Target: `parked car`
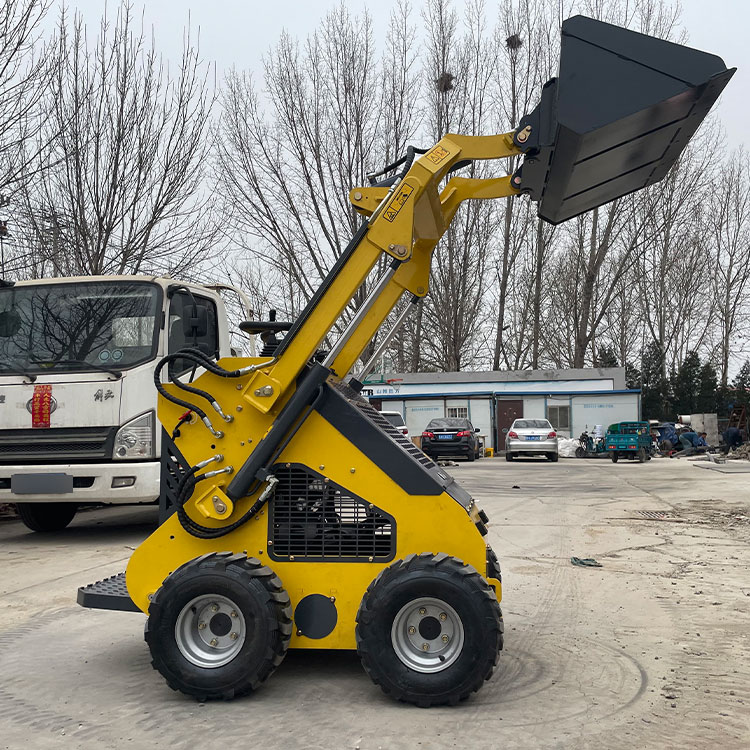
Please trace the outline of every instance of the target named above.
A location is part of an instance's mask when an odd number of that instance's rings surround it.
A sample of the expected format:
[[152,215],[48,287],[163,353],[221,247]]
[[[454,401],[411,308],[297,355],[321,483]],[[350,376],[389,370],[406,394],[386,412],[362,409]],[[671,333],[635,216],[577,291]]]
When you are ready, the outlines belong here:
[[473,461],[479,457],[480,442],[476,434],[480,428],[474,428],[472,424],[468,419],[458,418],[436,418],[429,422],[422,434],[422,451],[433,459],[442,456],[449,456],[453,457],[462,456],[466,457],[468,461]]
[[380,413],[398,430],[410,440],[410,434],[405,422],[402,413],[395,411],[381,411]]
[[521,455],[544,455],[550,461],[557,462],[559,458],[558,449],[557,433],[547,419],[522,419],[515,419],[510,428],[506,428],[505,453],[506,461],[510,461]]

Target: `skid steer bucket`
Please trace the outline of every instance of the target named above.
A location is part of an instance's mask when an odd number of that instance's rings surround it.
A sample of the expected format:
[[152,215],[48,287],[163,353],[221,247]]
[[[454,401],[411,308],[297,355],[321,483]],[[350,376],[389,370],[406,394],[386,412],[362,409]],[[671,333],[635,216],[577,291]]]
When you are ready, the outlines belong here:
[[717,56],[577,15],[563,22],[559,76],[546,83],[539,106],[522,120],[514,138],[526,155],[521,171],[520,189],[539,203],[538,215],[554,225],[662,179],[678,157],[733,74]]

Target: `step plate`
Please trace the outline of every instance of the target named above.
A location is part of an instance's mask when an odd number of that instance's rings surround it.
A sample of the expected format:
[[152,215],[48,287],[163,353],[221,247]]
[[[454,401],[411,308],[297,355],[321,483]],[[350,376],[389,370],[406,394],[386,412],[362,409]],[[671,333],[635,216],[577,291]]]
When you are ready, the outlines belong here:
[[141,612],[132,600],[127,590],[124,572],[113,576],[78,589],[77,601],[79,605],[89,608],[122,611]]

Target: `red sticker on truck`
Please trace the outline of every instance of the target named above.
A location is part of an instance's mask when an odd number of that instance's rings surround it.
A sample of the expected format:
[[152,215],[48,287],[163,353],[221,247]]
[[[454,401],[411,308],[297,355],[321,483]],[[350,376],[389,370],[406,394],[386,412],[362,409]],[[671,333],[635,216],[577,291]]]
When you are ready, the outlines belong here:
[[31,407],[32,421],[32,428],[49,428],[50,424],[52,397],[52,385],[36,385],[34,388]]

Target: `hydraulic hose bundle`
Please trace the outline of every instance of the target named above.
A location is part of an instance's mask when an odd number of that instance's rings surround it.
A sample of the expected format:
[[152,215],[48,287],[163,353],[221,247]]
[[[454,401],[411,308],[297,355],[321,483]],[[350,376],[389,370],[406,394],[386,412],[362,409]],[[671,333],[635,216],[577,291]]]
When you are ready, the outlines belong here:
[[[230,466],[221,469],[198,474],[200,470],[212,463],[223,460],[222,454],[216,454],[192,467],[184,473],[177,488],[175,502],[177,515],[181,525],[191,535],[205,539],[212,539],[226,535],[247,521],[260,510],[275,484],[275,478],[270,478],[266,489],[246,513],[232,524],[219,528],[207,527],[194,521],[186,512],[185,505],[199,482],[220,474],[231,474],[234,468]],[[205,411],[190,401],[184,400],[166,390],[161,381],[163,368],[178,360],[186,360],[217,376],[227,378],[237,378],[274,363],[275,359],[247,367],[234,370],[225,370],[199,349],[190,347],[178,351],[168,355],[159,362],[154,373],[154,383],[158,393],[167,400],[188,410],[180,420],[173,434],[176,434],[179,427],[189,421],[191,413],[195,413],[215,438],[223,437],[223,432],[216,430]],[[234,417],[225,413],[214,396],[206,391],[184,383],[173,373],[168,373],[169,381],[182,391],[201,398],[208,402],[226,423],[231,422]]]

